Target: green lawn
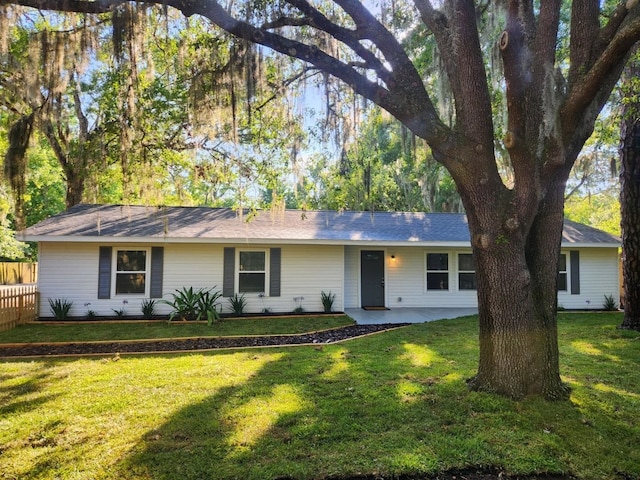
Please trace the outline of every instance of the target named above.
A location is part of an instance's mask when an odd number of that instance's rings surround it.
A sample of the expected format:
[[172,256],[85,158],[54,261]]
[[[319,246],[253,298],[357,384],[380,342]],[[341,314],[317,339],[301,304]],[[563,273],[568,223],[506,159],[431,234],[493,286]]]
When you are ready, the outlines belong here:
[[244,318],[240,319],[225,318],[209,327],[206,323],[177,321],[139,322],[122,323],[116,322],[41,322],[26,324],[5,332],[0,332],[0,343],[66,342],[75,341],[97,341],[145,339],[248,335],[296,334],[329,329],[354,324],[353,320],[344,315],[312,317]]
[[123,356],[119,359],[50,359],[0,362],[0,478],[41,479],[266,479],[285,478],[308,479],[362,474],[391,476],[431,473],[470,466],[497,469],[510,474],[567,473],[582,479],[640,478],[640,368],[640,333],[616,330],[621,314],[561,314],[559,332],[563,378],[574,389],[569,402],[548,403],[535,398],[517,402],[489,394],[469,392],[464,381],[474,373],[477,362],[477,321],[475,317],[420,324],[331,346],[258,349],[181,355]]

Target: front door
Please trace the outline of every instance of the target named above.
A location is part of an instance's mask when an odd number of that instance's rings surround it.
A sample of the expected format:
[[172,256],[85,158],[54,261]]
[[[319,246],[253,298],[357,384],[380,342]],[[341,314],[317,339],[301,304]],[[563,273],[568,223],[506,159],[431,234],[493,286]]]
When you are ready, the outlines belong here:
[[362,307],[385,307],[385,287],[384,264],[385,255],[384,251],[372,250],[363,250],[361,253],[361,299]]

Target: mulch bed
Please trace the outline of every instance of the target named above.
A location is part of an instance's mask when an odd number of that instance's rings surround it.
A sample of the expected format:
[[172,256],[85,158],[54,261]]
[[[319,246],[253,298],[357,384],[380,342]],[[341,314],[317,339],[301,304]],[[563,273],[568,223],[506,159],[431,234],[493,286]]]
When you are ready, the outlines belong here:
[[372,325],[356,325],[319,332],[302,334],[238,337],[207,337],[178,339],[166,339],[135,341],[58,343],[46,344],[27,344],[0,346],[0,357],[13,357],[34,356],[39,357],[69,355],[101,355],[132,353],[144,353],[206,350],[232,348],[264,347],[311,344],[327,344],[401,327],[409,324],[376,324]]

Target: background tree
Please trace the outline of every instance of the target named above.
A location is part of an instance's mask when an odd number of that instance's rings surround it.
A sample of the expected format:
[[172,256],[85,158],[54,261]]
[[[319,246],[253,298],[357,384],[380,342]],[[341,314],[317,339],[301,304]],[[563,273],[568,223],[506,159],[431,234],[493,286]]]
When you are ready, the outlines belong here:
[[640,330],[640,97],[640,51],[636,50],[626,68],[623,78],[623,108],[621,128],[620,161],[621,209],[622,251],[622,268],[624,288],[624,316],[621,328],[627,329]]
[[[444,118],[402,41],[385,18],[377,18],[360,1],[344,0],[322,3],[294,0],[267,4],[232,3],[226,8],[214,0],[195,2],[164,0],[156,3],[180,10],[186,17],[199,16],[242,40],[266,46],[275,51],[300,60],[350,86],[358,94],[381,107],[430,146],[434,159],[444,166],[453,177],[467,214],[476,269],[480,326],[480,354],[478,371],[469,386],[517,398],[538,394],[550,399],[567,398],[567,389],[560,381],[556,322],[558,261],[562,234],[565,185],[583,145],[593,132],[595,121],[620,76],[630,49],[640,37],[640,6],[636,0],[610,5],[591,0],[573,1],[570,16],[563,28],[571,32],[566,43],[558,42],[562,9],[562,0],[551,0],[540,3],[507,0],[497,22],[502,32],[497,40],[503,76],[497,84],[505,86],[505,102],[499,106],[492,95],[494,82],[487,74],[487,56],[494,54],[482,48],[481,31],[496,31],[486,17],[491,12],[484,3],[477,6],[470,0],[454,0],[432,3],[428,0],[414,0],[415,12],[435,42],[452,97],[450,117]],[[17,0],[8,3],[52,10],[102,14],[116,11],[126,3],[120,0],[87,1]],[[495,153],[498,132],[504,132],[502,139],[510,175],[501,175],[503,157]]]

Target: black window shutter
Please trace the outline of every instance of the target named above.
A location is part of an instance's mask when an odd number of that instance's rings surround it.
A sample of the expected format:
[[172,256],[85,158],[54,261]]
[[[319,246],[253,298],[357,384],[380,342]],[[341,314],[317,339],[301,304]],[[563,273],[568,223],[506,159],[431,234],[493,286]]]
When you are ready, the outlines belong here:
[[235,248],[231,247],[224,247],[223,270],[223,297],[232,297],[235,292],[234,278],[235,280]]
[[162,298],[163,294],[163,273],[164,247],[152,247],[151,252],[150,286],[150,298]]
[[279,297],[281,294],[281,248],[270,248],[270,275],[269,296],[275,297]]
[[571,284],[571,294],[580,294],[580,270],[579,251],[570,251],[570,262]]
[[99,262],[98,285],[98,299],[109,299],[110,297],[111,276],[112,256],[112,247],[101,246],[99,249]]

